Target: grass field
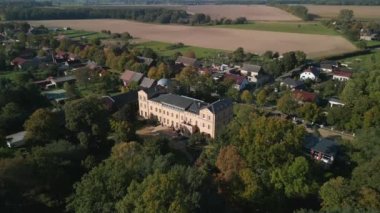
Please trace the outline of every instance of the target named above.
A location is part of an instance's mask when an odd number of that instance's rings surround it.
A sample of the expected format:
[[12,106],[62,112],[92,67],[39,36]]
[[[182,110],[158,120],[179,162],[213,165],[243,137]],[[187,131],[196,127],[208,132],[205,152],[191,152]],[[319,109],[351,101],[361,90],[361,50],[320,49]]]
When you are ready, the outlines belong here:
[[92,32],[80,30],[69,30],[65,31],[61,31],[58,33],[66,36],[72,39],[77,40],[81,39],[83,37],[89,39],[89,40],[97,38],[103,39],[107,39],[110,38],[110,35],[104,33],[98,32]]
[[226,51],[213,49],[190,46],[186,45],[182,47],[173,49],[171,47],[173,44],[163,42],[153,41],[147,41],[149,42],[145,42],[137,44],[136,45],[137,48],[150,48],[156,52],[161,56],[174,56],[176,52],[185,53],[189,51],[193,51],[196,55],[197,58],[206,58],[213,57],[221,53],[225,52]]
[[373,52],[365,55],[350,57],[340,61],[344,64],[346,64],[350,67],[355,71],[369,71],[380,68],[379,61],[380,63],[380,51],[375,51]]
[[317,22],[256,22],[252,23],[235,25],[219,25],[216,27],[230,28],[250,30],[270,31],[277,32],[282,32],[297,33],[308,34],[331,35],[339,35],[339,33],[332,29],[330,29],[322,25],[321,23]]

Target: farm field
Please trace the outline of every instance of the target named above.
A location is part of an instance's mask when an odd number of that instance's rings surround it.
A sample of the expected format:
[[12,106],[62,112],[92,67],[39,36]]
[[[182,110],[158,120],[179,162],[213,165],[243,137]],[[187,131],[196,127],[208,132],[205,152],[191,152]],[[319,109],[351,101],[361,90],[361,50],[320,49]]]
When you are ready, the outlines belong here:
[[354,12],[355,17],[363,19],[380,19],[380,6],[348,6],[326,5],[304,5],[308,8],[309,12],[309,13],[317,15],[321,17],[322,18],[330,18],[335,17],[339,14],[340,10],[345,9],[353,10]]
[[301,20],[297,17],[280,9],[273,7],[262,5],[197,5],[193,6],[188,6],[184,8],[189,13],[203,13],[209,15],[214,19],[219,19],[224,17],[226,18],[235,19],[239,17],[245,17],[249,20],[264,21],[297,21]]
[[322,25],[321,23],[317,22],[256,22],[252,23],[244,24],[220,25],[215,26],[217,27],[230,28],[250,30],[271,31],[276,32],[280,32],[299,33],[308,34],[331,35],[339,35],[339,33],[332,29],[330,29]]
[[185,53],[189,51],[193,51],[197,57],[198,58],[206,58],[213,57],[217,55],[222,52],[226,52],[222,50],[220,50],[189,46],[186,45],[182,47],[176,48],[172,48],[173,45],[169,43],[162,42],[156,41],[149,41],[147,42],[143,42],[136,45],[137,48],[150,48],[162,56],[173,56],[176,52]]
[[199,47],[232,51],[242,46],[247,51],[255,53],[263,53],[268,50],[276,51],[282,53],[295,50],[300,50],[305,52],[311,57],[315,57],[342,53],[356,50],[355,46],[345,39],[339,36],[298,34],[292,33],[274,32],[250,30],[230,29],[203,27],[195,27],[175,25],[159,25],[142,23],[123,20],[117,20],[100,19],[96,20],[58,20],[36,21],[29,21],[33,25],[44,25],[48,27],[63,27],[68,26],[76,30],[94,31],[109,30],[112,32],[129,32],[132,36],[152,41],[158,41],[170,43],[177,43],[181,42],[187,45]]

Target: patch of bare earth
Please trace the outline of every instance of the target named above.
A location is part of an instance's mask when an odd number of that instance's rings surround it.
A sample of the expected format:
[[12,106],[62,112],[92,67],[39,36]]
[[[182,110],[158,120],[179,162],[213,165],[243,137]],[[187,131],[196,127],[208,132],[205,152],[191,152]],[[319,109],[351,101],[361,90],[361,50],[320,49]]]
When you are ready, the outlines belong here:
[[44,25],[48,27],[70,27],[78,30],[95,31],[108,30],[119,33],[128,32],[133,36],[147,40],[174,43],[182,42],[187,45],[231,51],[241,47],[250,52],[259,53],[263,53],[268,50],[276,51],[282,53],[290,51],[299,50],[303,51],[312,57],[316,57],[343,53],[356,50],[355,46],[345,39],[339,36],[317,35],[260,31],[202,27],[196,27],[177,25],[163,25],[149,24],[123,20],[114,20],[100,19],[98,20],[58,20],[36,21],[29,21],[33,25]]
[[214,19],[219,19],[224,17],[226,18],[235,19],[239,17],[245,17],[249,20],[264,21],[299,21],[299,18],[277,8],[263,5],[196,5],[194,6],[187,6],[186,11],[190,13],[203,13],[209,15]]
[[308,9],[311,14],[314,14],[319,16],[322,18],[328,18],[337,17],[340,11],[340,10],[345,9],[353,10],[355,17],[361,18],[376,19],[380,19],[380,6],[348,6],[328,5],[305,5]]

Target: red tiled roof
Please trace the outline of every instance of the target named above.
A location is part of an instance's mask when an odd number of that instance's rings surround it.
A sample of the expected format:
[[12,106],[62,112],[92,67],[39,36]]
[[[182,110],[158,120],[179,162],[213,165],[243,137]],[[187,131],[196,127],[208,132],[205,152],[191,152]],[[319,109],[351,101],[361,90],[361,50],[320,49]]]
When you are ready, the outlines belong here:
[[245,79],[245,77],[243,76],[232,74],[226,73],[225,76],[227,78],[233,79],[234,80],[236,84],[241,85]]
[[12,60],[12,64],[16,65],[20,65],[24,64],[27,60],[23,58],[19,57],[17,57]]
[[340,76],[344,77],[351,78],[353,73],[349,71],[335,70],[337,71],[333,71],[333,75]]
[[300,101],[305,102],[315,102],[317,98],[317,94],[310,92],[303,91],[299,90],[296,90],[292,92],[293,98],[294,98]]

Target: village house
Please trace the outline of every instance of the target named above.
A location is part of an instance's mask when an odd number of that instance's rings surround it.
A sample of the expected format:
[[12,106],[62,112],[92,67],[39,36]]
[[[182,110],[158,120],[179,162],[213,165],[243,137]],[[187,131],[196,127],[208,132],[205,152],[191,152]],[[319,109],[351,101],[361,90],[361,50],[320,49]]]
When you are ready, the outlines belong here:
[[340,67],[340,63],[336,61],[332,61],[328,60],[327,61],[323,61],[320,63],[320,67],[321,71],[326,72],[331,72],[335,69]]
[[179,56],[175,62],[175,64],[180,65],[187,67],[187,66],[191,66],[195,68],[200,68],[201,66],[201,65],[200,61],[194,58],[185,57],[183,56]]
[[313,103],[317,102],[318,97],[317,94],[310,92],[308,92],[300,90],[294,90],[292,93],[292,97],[300,104],[302,104],[308,102]]
[[328,100],[330,107],[339,106],[345,106],[344,102],[343,102],[337,98],[333,97]]
[[137,91],[133,90],[128,92],[115,95],[103,96],[101,99],[107,110],[114,112],[121,109],[126,105],[131,104],[137,104],[138,100],[137,96]]
[[353,73],[349,71],[341,70],[336,70],[332,72],[333,76],[333,79],[336,80],[342,81],[346,81],[350,79],[351,79]]
[[143,89],[145,88],[146,89],[152,88],[152,87],[156,86],[156,81],[157,80],[146,77],[144,77],[139,86]]
[[249,82],[255,83],[259,83],[261,75],[262,75],[263,70],[261,66],[249,64],[244,64],[240,71],[241,74],[247,77]]
[[45,91],[41,92],[41,95],[45,96],[49,101],[55,101],[57,103],[64,103],[67,99],[66,90],[62,89],[58,89],[58,90]]
[[138,92],[139,112],[140,116],[146,119],[156,119],[161,125],[170,127],[184,134],[192,134],[198,132],[208,135],[212,138],[215,138],[221,131],[232,119],[232,101],[227,99],[223,100],[219,100],[211,104],[193,98],[167,93],[158,93],[153,90],[141,90]]
[[297,89],[302,89],[304,86],[304,82],[296,80],[295,80],[292,78],[287,78],[283,80],[280,84],[281,86],[285,86],[287,88],[292,90]]
[[123,82],[123,83],[126,88],[130,83],[134,82],[137,83],[138,86],[143,78],[143,74],[141,73],[136,72],[128,70],[126,70],[121,74],[120,78]]
[[137,56],[137,60],[139,63],[144,64],[149,68],[156,65],[156,61],[154,59],[146,57],[141,56]]
[[327,165],[332,165],[335,160],[337,156],[339,145],[333,140],[322,138],[312,135],[307,135],[304,140],[304,150],[306,154],[310,155],[311,158],[315,160],[319,161]]
[[314,67],[309,67],[309,68],[303,71],[300,75],[300,79],[303,80],[309,80],[316,81],[319,77],[320,72],[318,68]]
[[234,82],[233,83],[232,87],[240,91],[246,88],[249,84],[249,83],[246,77],[234,74],[227,73],[225,74],[224,75],[224,79],[230,79]]
[[76,81],[76,77],[72,75],[70,76],[54,77],[50,77],[46,80],[50,82],[50,83],[46,85],[46,88],[49,88],[53,86],[56,87],[62,87],[64,83],[74,83]]
[[9,148],[19,147],[25,144],[25,139],[26,131],[22,131],[20,132],[6,136],[6,143]]

